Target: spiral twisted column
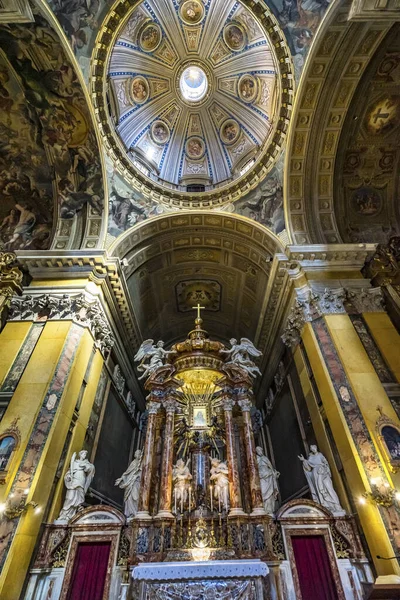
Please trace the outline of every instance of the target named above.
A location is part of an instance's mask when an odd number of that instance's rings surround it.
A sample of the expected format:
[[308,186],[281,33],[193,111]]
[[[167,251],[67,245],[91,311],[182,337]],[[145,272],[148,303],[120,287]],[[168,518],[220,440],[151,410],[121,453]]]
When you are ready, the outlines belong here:
[[163,403],[166,413],[166,418],[164,434],[164,442],[162,459],[161,472],[160,493],[159,510],[156,516],[159,518],[175,518],[171,511],[172,505],[172,480],[173,456],[174,417],[177,405],[176,400],[172,398],[168,398]]
[[247,463],[249,471],[250,492],[251,494],[252,516],[262,515],[266,514],[263,505],[258,467],[256,456],[254,436],[252,428],[250,412],[252,405],[251,401],[247,397],[243,397],[237,401],[243,413],[244,436],[246,451]]
[[161,403],[152,401],[147,404],[147,409],[149,413],[143,454],[143,461],[138,509],[135,519],[147,520],[151,519],[149,512],[150,499],[151,481],[152,470],[154,458],[155,437],[157,413],[161,406]]
[[228,394],[222,398],[222,404],[224,412],[226,436],[226,445],[227,461],[229,473],[229,487],[230,507],[229,516],[236,516],[245,514],[242,507],[239,480],[238,465],[235,445],[233,415],[233,407],[235,402]]

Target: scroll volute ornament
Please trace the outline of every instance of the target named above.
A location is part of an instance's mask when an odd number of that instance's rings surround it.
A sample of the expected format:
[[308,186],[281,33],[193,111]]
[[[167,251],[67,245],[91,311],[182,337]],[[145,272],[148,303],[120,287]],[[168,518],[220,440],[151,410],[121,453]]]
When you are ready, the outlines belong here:
[[23,273],[17,264],[16,255],[12,252],[8,252],[0,251],[0,329],[2,328],[5,322],[8,308],[12,298],[15,294],[22,295],[22,290]]

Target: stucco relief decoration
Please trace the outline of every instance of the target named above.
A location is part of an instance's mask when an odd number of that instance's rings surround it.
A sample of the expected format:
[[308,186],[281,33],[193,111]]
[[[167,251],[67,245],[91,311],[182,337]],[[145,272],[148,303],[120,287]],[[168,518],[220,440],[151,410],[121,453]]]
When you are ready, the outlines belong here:
[[196,25],[200,23],[203,19],[205,15],[204,5],[200,1],[194,0],[188,0],[183,2],[179,10],[180,18],[188,25]]
[[4,51],[0,58],[0,129],[5,142],[0,150],[0,192],[2,199],[0,214],[0,239],[6,249],[46,249],[50,246],[54,226],[55,206],[59,206],[60,217],[70,220],[88,204],[94,213],[100,215],[103,208],[103,183],[98,150],[84,95],[76,75],[59,42],[56,34],[41,16],[35,14],[35,24],[1,25],[0,30],[0,49]]
[[209,280],[189,280],[179,282],[176,286],[176,293],[178,312],[185,312],[192,311],[194,306],[198,304],[205,306],[207,310],[216,311],[220,310],[221,296],[221,286],[217,281]]
[[366,216],[375,216],[381,211],[382,207],[382,198],[378,191],[370,187],[363,187],[356,191],[355,191],[352,197],[352,202],[353,208],[358,214]]
[[365,126],[370,134],[380,134],[388,132],[398,126],[400,121],[400,96],[394,95],[386,96],[374,103],[369,109],[366,118]]

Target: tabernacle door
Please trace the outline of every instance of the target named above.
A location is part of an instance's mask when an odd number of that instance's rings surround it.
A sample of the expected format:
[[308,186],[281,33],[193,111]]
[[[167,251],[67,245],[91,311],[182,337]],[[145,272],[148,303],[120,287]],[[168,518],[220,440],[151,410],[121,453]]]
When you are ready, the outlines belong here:
[[103,600],[103,596],[105,587],[111,544],[109,541],[100,541],[98,542],[79,542],[76,553],[69,588],[67,593],[66,600]]
[[301,594],[303,600],[339,600],[337,589],[334,579],[326,546],[324,536],[320,535],[307,535],[297,536],[293,535],[291,540]]

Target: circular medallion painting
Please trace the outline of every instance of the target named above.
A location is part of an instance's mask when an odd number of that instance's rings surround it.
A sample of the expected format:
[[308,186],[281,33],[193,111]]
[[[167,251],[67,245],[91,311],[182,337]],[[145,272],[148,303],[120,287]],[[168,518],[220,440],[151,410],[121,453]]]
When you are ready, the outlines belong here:
[[149,87],[148,83],[146,79],[142,77],[136,77],[132,79],[130,87],[130,95],[132,100],[137,104],[143,104],[149,97]]
[[180,17],[186,24],[191,25],[195,25],[201,22],[204,17],[205,12],[203,4],[197,0],[187,0],[181,5],[180,10]]
[[158,120],[153,123],[151,130],[151,137],[153,141],[159,145],[163,145],[169,141],[170,135],[170,131],[167,125],[162,121]]
[[230,50],[237,52],[242,50],[246,46],[247,40],[245,31],[242,26],[238,23],[230,23],[223,29],[223,38],[226,44]]
[[221,126],[220,133],[222,142],[227,145],[235,143],[239,137],[240,133],[240,127],[237,121],[233,119],[227,119]]
[[355,192],[352,197],[352,204],[355,211],[357,213],[364,216],[373,216],[377,215],[380,211],[382,206],[382,200],[380,195],[375,189],[368,187],[362,187]]
[[152,22],[145,25],[141,32],[139,36],[139,45],[141,49],[145,52],[152,52],[156,50],[160,44],[162,38],[162,34],[161,29],[158,24]]
[[255,101],[258,95],[258,82],[256,78],[251,75],[246,74],[241,76],[238,83],[238,92],[239,96],[243,101],[247,103],[251,103]]
[[187,139],[185,147],[186,155],[190,158],[194,160],[202,158],[205,152],[205,145],[203,140],[198,137],[194,136]]

